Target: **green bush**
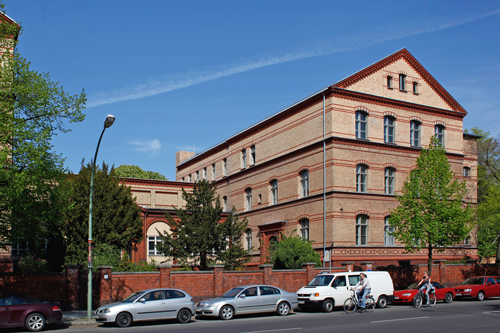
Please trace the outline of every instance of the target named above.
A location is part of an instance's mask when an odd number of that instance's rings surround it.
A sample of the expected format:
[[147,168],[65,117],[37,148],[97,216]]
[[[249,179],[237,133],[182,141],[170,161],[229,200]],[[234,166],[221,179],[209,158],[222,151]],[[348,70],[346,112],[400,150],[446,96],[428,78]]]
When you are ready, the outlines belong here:
[[314,262],[316,267],[321,266],[320,256],[312,247],[311,242],[303,239],[298,236],[291,236],[287,237],[282,234],[281,240],[277,243],[271,244],[271,254],[269,259],[273,265],[275,269],[297,269],[302,268],[301,263]]
[[120,262],[117,266],[113,266],[113,267],[112,271],[119,272],[129,272],[150,271],[155,271],[157,270],[156,266],[156,262],[153,258],[151,262],[141,262],[137,263],[129,261],[128,258],[120,261]]
[[33,256],[27,255],[29,256],[23,257],[21,258],[17,266],[17,270],[23,273],[41,273],[48,272],[47,261],[44,259],[37,258]]

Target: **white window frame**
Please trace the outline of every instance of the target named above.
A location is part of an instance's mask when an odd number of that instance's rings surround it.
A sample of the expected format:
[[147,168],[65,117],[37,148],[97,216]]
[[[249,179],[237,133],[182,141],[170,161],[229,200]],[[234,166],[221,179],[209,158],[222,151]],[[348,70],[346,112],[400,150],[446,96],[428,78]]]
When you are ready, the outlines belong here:
[[399,90],[402,91],[406,92],[406,75],[404,74],[399,74]]
[[[390,116],[385,116],[384,119],[384,142],[387,143],[395,143],[395,118]],[[393,132],[391,133],[388,132]]]
[[300,194],[301,198],[308,197],[309,195],[309,172],[308,170],[304,170],[300,172]]
[[392,233],[393,231],[393,227],[390,226],[389,221],[390,216],[386,216],[384,220],[384,245],[387,246],[394,246],[395,242],[395,240],[394,236],[389,233]]
[[366,112],[357,110],[355,116],[356,120],[355,129],[356,139],[368,139],[368,115]]
[[252,249],[251,251],[253,245],[252,242],[253,242],[252,237],[252,231],[251,229],[247,229],[246,232],[246,236],[245,234],[246,240],[246,249],[251,255],[252,251]]
[[435,125],[434,131],[434,135],[435,135],[439,142],[439,145],[444,148],[445,146],[445,127],[442,125]]
[[420,126],[421,128],[421,124],[419,121],[413,120],[411,121],[410,122],[410,145],[413,147],[420,147],[421,135],[421,131]]
[[271,190],[271,205],[274,205],[278,203],[278,181],[279,180],[275,179],[270,182]]
[[363,246],[367,245],[368,231],[368,216],[364,215],[358,215],[356,218],[356,245],[361,246],[359,245]]
[[252,190],[251,188],[247,188],[245,191],[246,204],[245,211],[250,211],[252,208]]
[[[158,256],[162,254],[157,250],[157,244],[160,243],[161,243],[161,238],[158,236],[148,236],[148,255],[150,256],[155,255],[153,256]],[[154,244],[154,249],[152,252],[150,249],[150,245],[152,241]]]
[[207,167],[204,167],[203,172],[203,179],[208,180]]
[[250,161],[251,165],[255,165],[256,161],[256,150],[255,145],[252,145],[250,149],[251,151],[251,159]]
[[463,170],[463,176],[466,177],[470,177],[470,169],[471,171],[470,167],[464,167]]
[[366,193],[367,191],[367,166],[362,164],[358,164],[356,167],[356,191],[362,193]]
[[304,240],[309,241],[309,233],[310,227],[309,220],[306,218],[299,220],[300,228],[300,237]]
[[223,196],[223,211],[226,212],[228,211],[228,201],[227,196]]
[[241,152],[241,168],[244,169],[246,168],[247,160],[247,153],[246,149],[243,149]]
[[224,158],[223,161],[222,165],[223,169],[223,176],[227,176],[228,171],[227,168],[228,164],[227,162],[227,158]]
[[394,195],[395,189],[395,169],[390,167],[386,167],[385,170],[384,182],[385,194]]

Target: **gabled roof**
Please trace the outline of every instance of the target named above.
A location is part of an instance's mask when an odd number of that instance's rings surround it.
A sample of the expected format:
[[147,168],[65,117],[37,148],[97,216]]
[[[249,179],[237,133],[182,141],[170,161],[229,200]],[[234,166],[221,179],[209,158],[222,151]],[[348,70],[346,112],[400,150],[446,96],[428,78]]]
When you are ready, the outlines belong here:
[[382,69],[392,63],[398,60],[403,59],[417,71],[421,76],[432,88],[438,94],[448,103],[453,110],[467,114],[466,110],[451,96],[425,68],[413,57],[407,49],[404,48],[377,62],[334,84],[333,87],[345,89],[352,85]]

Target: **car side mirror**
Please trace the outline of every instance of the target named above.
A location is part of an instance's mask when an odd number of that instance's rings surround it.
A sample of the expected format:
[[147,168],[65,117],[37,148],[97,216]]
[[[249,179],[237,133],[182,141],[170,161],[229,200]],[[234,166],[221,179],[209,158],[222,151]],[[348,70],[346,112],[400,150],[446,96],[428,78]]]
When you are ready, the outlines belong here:
[[140,302],[144,302],[147,301],[143,298],[140,298],[139,301]]
[[490,282],[487,283],[488,287],[489,286],[493,284]]
[[245,298],[245,296],[246,295],[243,294],[239,295],[239,298]]

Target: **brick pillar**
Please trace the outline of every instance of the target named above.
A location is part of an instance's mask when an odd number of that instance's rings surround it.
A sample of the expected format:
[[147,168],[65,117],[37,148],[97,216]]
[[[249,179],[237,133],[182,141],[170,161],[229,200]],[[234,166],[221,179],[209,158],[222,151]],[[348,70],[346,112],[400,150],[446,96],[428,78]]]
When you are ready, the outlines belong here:
[[115,301],[112,291],[112,266],[100,266],[97,267],[99,279],[98,278],[99,284],[99,306],[111,303]]
[[257,266],[263,270],[263,282],[261,283],[268,285],[272,285],[272,269],[273,265],[271,264],[266,264],[262,265],[259,265]]
[[374,262],[362,262],[360,263],[361,265],[361,269],[364,271],[372,271],[373,263]]
[[445,266],[446,260],[444,259],[437,259],[439,260],[434,260],[434,263],[439,265],[438,270],[438,276],[439,282],[443,283],[446,278],[447,280],[446,271],[446,264]]
[[80,265],[66,265],[66,299],[65,310],[79,310],[78,287],[79,289],[78,281]]
[[310,263],[303,263],[301,264],[304,270],[305,268],[306,270],[306,280],[304,285],[307,285],[316,275],[314,267],[315,267],[315,263],[314,263],[308,262]]
[[223,288],[223,271],[224,265],[212,265],[208,268],[212,268],[214,277],[213,281],[214,293],[213,297],[221,297],[224,291]]
[[341,264],[344,268],[345,266],[345,271],[350,272],[352,272],[354,268],[354,262],[342,262]]
[[173,264],[169,263],[162,263],[157,265],[157,269],[158,269],[160,273],[160,277],[159,288],[171,288],[170,283],[170,273],[173,267]]

